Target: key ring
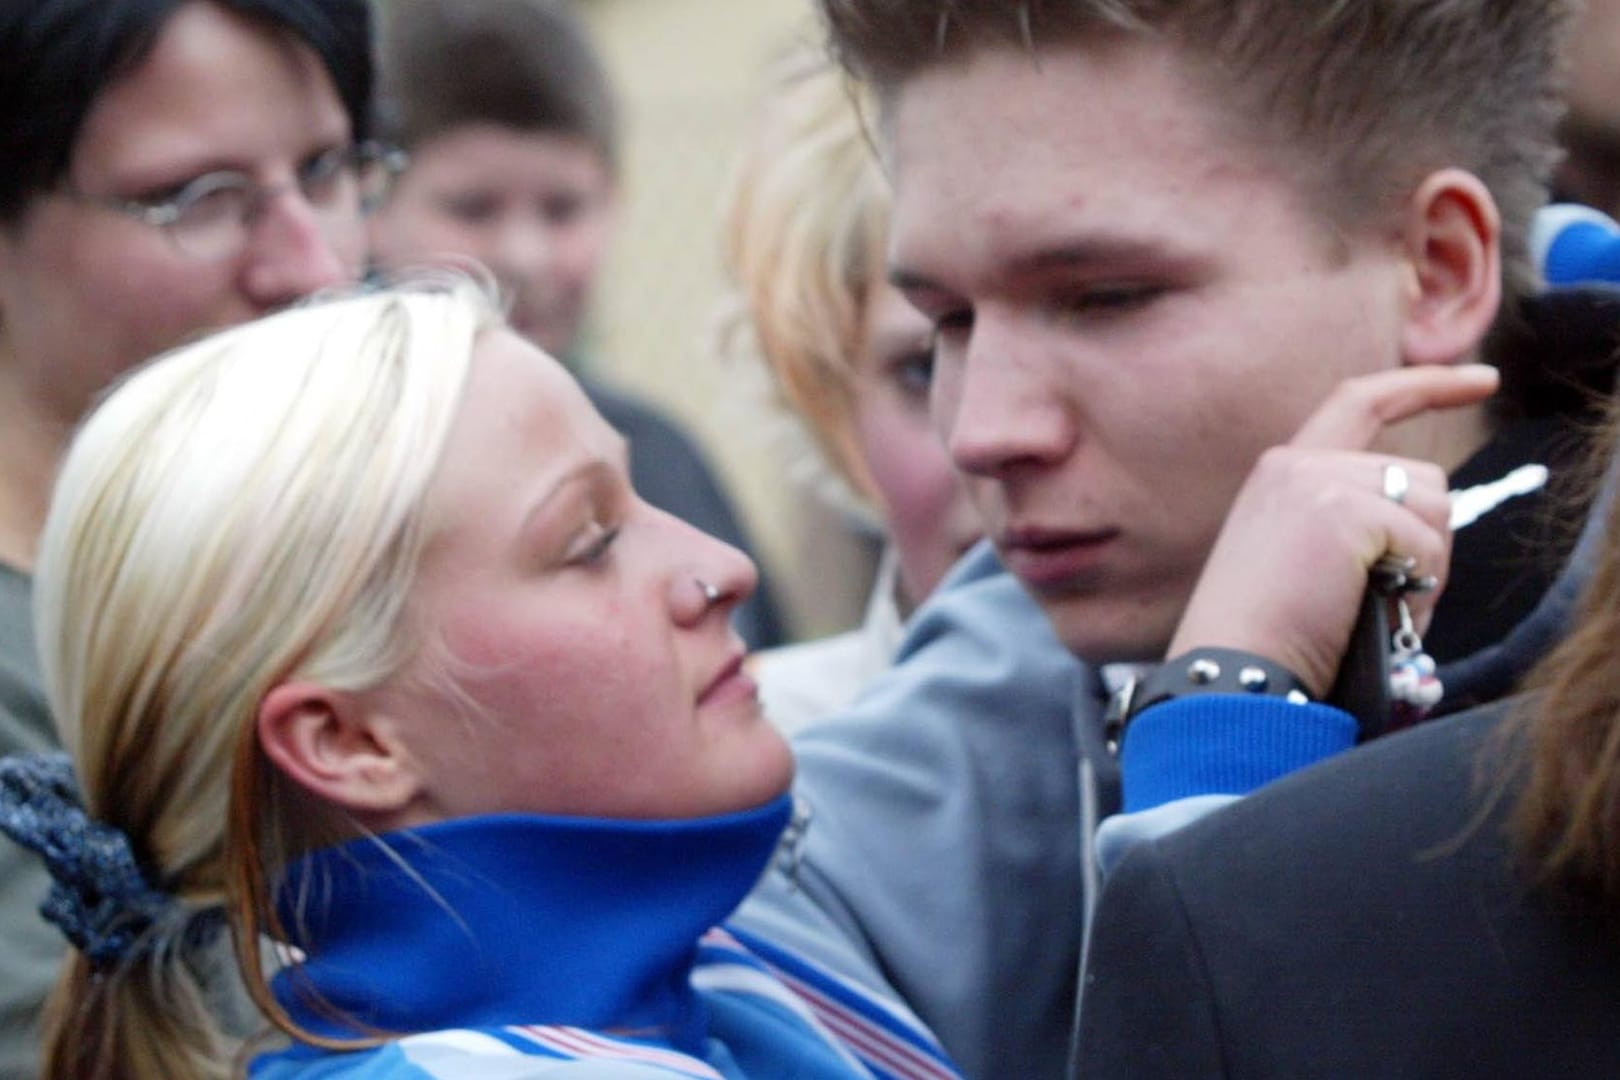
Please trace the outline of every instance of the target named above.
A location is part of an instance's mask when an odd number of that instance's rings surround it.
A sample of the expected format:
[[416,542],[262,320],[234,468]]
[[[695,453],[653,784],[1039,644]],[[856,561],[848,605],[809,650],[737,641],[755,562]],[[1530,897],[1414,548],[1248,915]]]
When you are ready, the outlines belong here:
[[1391,698],[1396,712],[1396,727],[1420,721],[1438,704],[1445,689],[1436,675],[1437,664],[1424,650],[1406,599],[1411,594],[1430,591],[1439,586],[1435,575],[1415,575],[1416,559],[1388,554],[1379,559],[1369,571],[1369,586],[1389,599],[1395,608],[1397,622],[1389,637],[1389,677]]

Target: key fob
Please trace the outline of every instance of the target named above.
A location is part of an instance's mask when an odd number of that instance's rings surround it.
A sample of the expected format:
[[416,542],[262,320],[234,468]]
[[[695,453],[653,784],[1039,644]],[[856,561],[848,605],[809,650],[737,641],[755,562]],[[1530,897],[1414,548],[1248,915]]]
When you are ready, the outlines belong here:
[[1338,673],[1325,702],[1352,715],[1358,722],[1358,742],[1365,742],[1378,737],[1390,728],[1393,715],[1393,703],[1390,690],[1390,629],[1387,597],[1371,585],[1364,594],[1359,613]]

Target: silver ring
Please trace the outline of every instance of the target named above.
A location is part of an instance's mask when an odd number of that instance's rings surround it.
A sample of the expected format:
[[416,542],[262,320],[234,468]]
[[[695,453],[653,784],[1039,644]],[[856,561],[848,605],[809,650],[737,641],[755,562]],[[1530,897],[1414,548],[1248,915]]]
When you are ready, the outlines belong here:
[[1382,481],[1382,493],[1384,497],[1398,505],[1403,505],[1410,489],[1410,479],[1407,470],[1400,464],[1391,463],[1384,466]]
[[722,594],[721,590],[715,586],[699,578],[694,578],[706,603],[711,606],[721,598]]

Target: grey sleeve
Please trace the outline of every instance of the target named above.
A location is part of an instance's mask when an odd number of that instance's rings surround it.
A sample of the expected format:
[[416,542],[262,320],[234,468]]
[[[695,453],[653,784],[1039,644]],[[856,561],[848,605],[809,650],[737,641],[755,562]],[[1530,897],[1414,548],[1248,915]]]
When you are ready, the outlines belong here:
[[39,1012],[60,968],[67,944],[58,931],[39,916],[38,909],[49,886],[49,879],[38,857],[0,836],[0,1075],[10,1080],[25,1080],[38,1074]]
[[[55,980],[68,945],[60,932],[37,913],[51,882],[41,859],[0,833],[0,1076],[10,1080],[29,1080],[39,1074],[38,1029],[42,1004]],[[56,740],[41,684],[30,626],[28,580],[7,568],[0,568],[0,756],[55,748]]]
[[895,666],[844,712],[802,734],[795,744],[799,765],[798,795],[812,816],[796,860],[786,852],[738,916],[738,921],[911,1006],[970,1077],[1061,1075],[1070,1040],[1081,921],[1077,755],[1071,727],[1073,688],[1081,669],[1057,641],[1039,610],[986,549],[975,552],[915,619]]
[[[40,1009],[59,971],[67,945],[60,932],[37,913],[51,882],[40,857],[0,834],[0,1076],[12,1080],[26,1080],[39,1074],[38,1046]],[[10,729],[17,720],[0,707],[0,739],[8,753],[17,748]]]

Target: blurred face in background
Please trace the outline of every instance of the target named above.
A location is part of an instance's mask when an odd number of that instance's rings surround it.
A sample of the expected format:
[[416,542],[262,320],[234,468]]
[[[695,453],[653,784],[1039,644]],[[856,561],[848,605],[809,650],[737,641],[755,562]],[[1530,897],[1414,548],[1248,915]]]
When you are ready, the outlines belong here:
[[577,345],[597,274],[609,243],[616,214],[615,182],[609,165],[589,141],[573,136],[477,124],[447,130],[412,149],[410,166],[396,184],[386,205],[371,218],[373,258],[385,270],[472,257],[493,271],[511,305],[512,328],[554,355],[566,355]]
[[[20,221],[0,233],[0,379],[39,413],[73,423],[110,379],[135,364],[200,332],[253,318],[313,291],[353,280],[360,270],[365,238],[353,185],[329,169],[351,147],[353,132],[340,97],[316,54],[294,38],[206,2],[184,4],[166,23],[146,58],[103,90],[87,114],[62,185],[35,198]],[[180,231],[140,219],[139,210],[167,205],[202,178],[233,173],[258,188],[247,215],[231,215],[200,253],[177,243]]]
[[897,553],[902,605],[909,611],[927,597],[964,550],[978,538],[983,530],[962,482],[930,420],[929,403],[933,369],[929,322],[892,285],[880,280],[867,297],[861,347],[855,359],[854,420],[857,441]]

